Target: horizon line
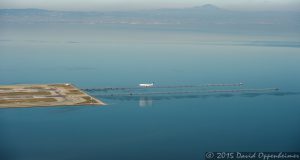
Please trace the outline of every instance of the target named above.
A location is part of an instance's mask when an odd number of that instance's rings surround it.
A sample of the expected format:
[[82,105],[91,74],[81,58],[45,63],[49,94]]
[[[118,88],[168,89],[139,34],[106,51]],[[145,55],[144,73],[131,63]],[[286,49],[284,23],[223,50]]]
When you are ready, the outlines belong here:
[[217,6],[218,5],[209,4],[206,4],[202,5],[197,5],[186,7],[170,7],[152,8],[147,8],[133,9],[123,10],[125,9],[115,10],[78,10],[80,9],[72,10],[54,9],[39,7],[33,7],[15,8],[4,8],[0,7],[0,10],[38,10],[51,11],[70,12],[125,12],[144,11],[148,11],[163,10],[182,9],[203,8],[209,6],[209,7],[221,10],[228,11],[250,12],[300,12],[299,10],[258,10],[260,11],[254,10],[239,10],[229,9]]

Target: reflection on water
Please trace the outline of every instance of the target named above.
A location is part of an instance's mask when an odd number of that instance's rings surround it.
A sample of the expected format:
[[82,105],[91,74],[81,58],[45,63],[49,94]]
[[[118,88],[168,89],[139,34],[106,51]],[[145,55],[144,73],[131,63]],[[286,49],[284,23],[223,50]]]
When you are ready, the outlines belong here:
[[150,97],[146,97],[142,96],[141,98],[140,96],[139,102],[139,106],[142,107],[152,106],[153,102],[152,98]]

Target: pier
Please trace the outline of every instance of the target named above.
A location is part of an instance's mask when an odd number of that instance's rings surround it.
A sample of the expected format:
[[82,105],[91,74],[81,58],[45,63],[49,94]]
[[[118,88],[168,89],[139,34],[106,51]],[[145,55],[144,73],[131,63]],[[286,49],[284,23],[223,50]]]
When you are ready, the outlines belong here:
[[91,88],[83,88],[81,89],[87,92],[88,92],[94,96],[102,97],[117,96],[140,96],[163,95],[193,95],[206,94],[210,94],[243,93],[268,93],[275,92],[279,90],[278,88],[258,88],[252,89],[240,88],[245,84],[241,83],[233,83],[231,84],[216,84],[194,85],[174,85],[164,86],[142,87],[105,87],[99,88],[101,87]]
[[216,90],[198,91],[189,91],[165,92],[150,92],[138,93],[134,92],[126,93],[121,93],[103,94],[93,94],[93,96],[130,96],[138,96],[155,95],[170,95],[187,94],[203,94],[208,93],[206,94],[213,93],[259,93],[274,92],[279,90],[276,88],[266,88],[264,89],[245,89],[227,90]]
[[150,89],[168,89],[185,88],[192,88],[209,87],[229,87],[240,86],[245,85],[242,83],[234,83],[230,84],[214,84],[196,85],[178,85],[162,86],[144,87],[103,87],[85,88],[81,88],[81,90],[91,92],[100,91],[104,91],[121,90],[133,90]]

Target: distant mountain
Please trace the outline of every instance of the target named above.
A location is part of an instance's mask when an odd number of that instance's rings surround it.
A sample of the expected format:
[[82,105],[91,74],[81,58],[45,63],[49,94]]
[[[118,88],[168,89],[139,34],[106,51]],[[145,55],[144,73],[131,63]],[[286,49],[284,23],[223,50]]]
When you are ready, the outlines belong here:
[[151,10],[129,11],[101,12],[56,11],[37,9],[0,9],[0,22],[6,24],[16,23],[21,24],[47,23],[82,24],[117,24],[140,25],[159,25],[164,26],[169,25],[181,27],[190,27],[198,29],[206,29],[217,28],[218,30],[225,29],[235,30],[236,29],[246,28],[250,29],[252,28],[257,29],[261,28],[268,30],[277,29],[278,32],[281,29],[299,30],[300,26],[300,12],[246,12],[226,10],[210,4],[188,8],[162,9]]
[[220,8],[211,4],[207,4],[203,5],[199,7],[195,7],[195,8],[199,8],[213,10],[219,10]]
[[190,9],[194,10],[198,10],[208,12],[212,12],[225,11],[225,10],[216,6],[209,4],[205,4],[207,5],[197,6]]
[[168,11],[173,10],[190,10],[205,11],[220,11],[225,9],[223,9],[218,7],[210,4],[206,4],[206,5],[191,7],[187,8],[168,8],[156,9],[159,10],[170,10]]

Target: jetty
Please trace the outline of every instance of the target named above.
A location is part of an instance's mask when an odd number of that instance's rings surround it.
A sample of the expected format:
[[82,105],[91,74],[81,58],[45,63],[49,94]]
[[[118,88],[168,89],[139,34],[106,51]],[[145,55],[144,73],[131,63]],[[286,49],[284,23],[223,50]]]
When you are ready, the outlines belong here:
[[[242,83],[233,83],[231,84],[213,84],[195,85],[174,85],[158,86],[154,86],[147,88],[150,89],[168,89],[189,88],[193,88],[210,87],[232,87],[245,85]],[[88,91],[88,92],[103,91],[123,90],[142,90],[146,88],[144,87],[137,86],[135,87],[101,87],[85,88],[81,88],[81,90]]]
[[234,94],[255,93],[270,93],[275,92],[279,90],[278,88],[243,88],[244,83],[233,83],[229,84],[215,84],[193,85],[178,85],[156,86],[146,87],[142,86],[132,87],[106,87],[84,88],[80,89],[89,93],[94,96],[99,97],[107,97],[118,96],[118,97],[125,96],[123,97],[132,96],[140,96],[163,95],[190,95],[211,94],[215,94],[230,93]]

